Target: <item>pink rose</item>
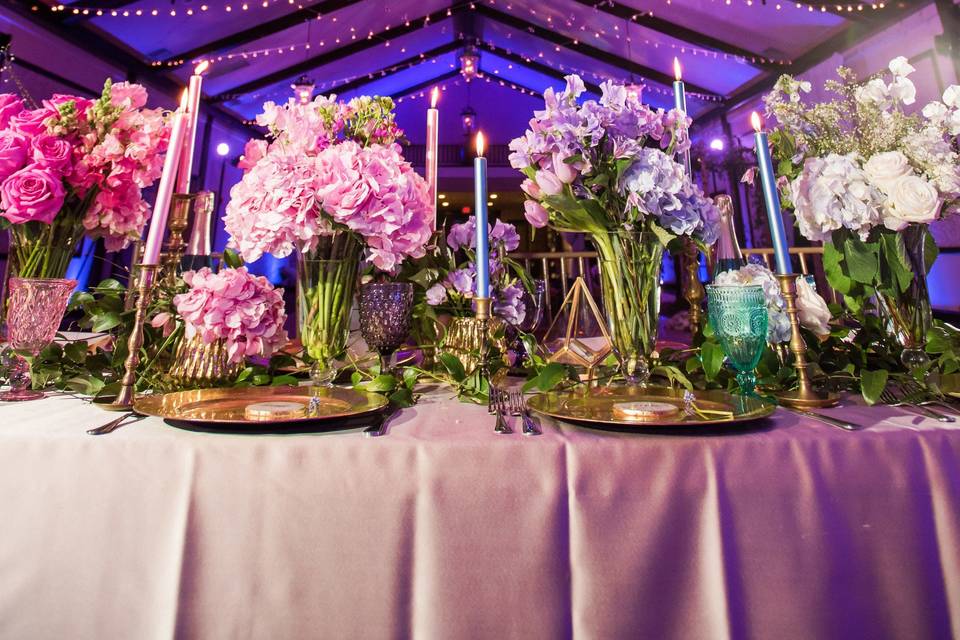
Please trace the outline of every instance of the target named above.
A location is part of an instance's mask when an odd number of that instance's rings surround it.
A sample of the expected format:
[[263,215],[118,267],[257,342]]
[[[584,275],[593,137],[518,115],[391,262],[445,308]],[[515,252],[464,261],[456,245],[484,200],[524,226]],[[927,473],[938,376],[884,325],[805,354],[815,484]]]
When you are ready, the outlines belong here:
[[0,188],[0,206],[3,210],[1,215],[15,225],[31,221],[38,221],[50,224],[63,205],[65,194],[61,180],[51,171],[31,165],[7,177]]
[[538,170],[535,175],[536,183],[543,193],[551,196],[560,194],[563,190],[563,182],[553,173],[546,170]]
[[18,97],[12,94],[6,93],[0,95],[0,129],[6,129],[11,118],[24,110],[23,101]]
[[3,180],[22,168],[26,162],[28,150],[28,141],[24,136],[9,130],[4,130],[0,132],[0,180]]
[[546,226],[549,220],[549,215],[542,205],[532,200],[526,200],[524,203],[524,213],[527,220],[534,228],[541,228]]
[[30,138],[34,137],[47,132],[46,120],[52,117],[56,117],[58,114],[56,110],[44,108],[30,110],[24,110],[11,118],[9,124],[10,128]]
[[68,171],[71,163],[73,147],[68,141],[61,137],[48,134],[42,134],[33,140],[33,161],[41,167],[53,169],[62,172]]
[[254,139],[247,142],[244,148],[244,152],[237,165],[241,170],[246,171],[253,167],[261,159],[266,155],[268,147],[267,141]]
[[125,82],[121,82],[112,85],[110,94],[111,102],[114,106],[122,106],[128,109],[139,109],[145,106],[147,102],[147,91],[142,85]]

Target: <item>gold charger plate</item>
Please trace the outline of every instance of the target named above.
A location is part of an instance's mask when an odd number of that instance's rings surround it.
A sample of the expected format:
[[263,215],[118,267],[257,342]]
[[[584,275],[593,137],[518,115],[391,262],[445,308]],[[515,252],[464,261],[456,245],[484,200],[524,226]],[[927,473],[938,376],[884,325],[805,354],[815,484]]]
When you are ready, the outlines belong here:
[[[260,428],[274,424],[292,425],[316,422],[323,422],[356,417],[375,412],[384,407],[389,401],[382,395],[361,393],[350,389],[335,387],[305,387],[280,386],[270,387],[220,388],[191,390],[136,397],[134,405],[135,412],[168,420],[204,425],[242,425]],[[266,402],[294,402],[307,405],[313,400],[313,408],[308,415],[281,418],[273,420],[252,420],[245,417],[245,410],[248,405]]]
[[[755,397],[731,395],[723,391],[693,391],[696,406],[703,414],[684,414],[684,390],[652,386],[643,387],[613,386],[536,394],[528,399],[528,406],[542,415],[569,422],[617,427],[643,428],[660,427],[707,427],[745,423],[770,416],[776,410],[776,405]],[[643,419],[631,420],[615,417],[613,410],[614,404],[641,401],[663,402],[672,404],[680,408],[680,412],[664,419]]]

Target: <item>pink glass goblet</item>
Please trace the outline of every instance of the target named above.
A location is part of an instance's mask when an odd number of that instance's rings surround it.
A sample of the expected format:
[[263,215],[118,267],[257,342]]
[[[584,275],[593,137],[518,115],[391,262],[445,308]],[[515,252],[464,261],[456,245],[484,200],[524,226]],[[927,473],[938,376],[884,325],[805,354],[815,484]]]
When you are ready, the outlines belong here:
[[0,401],[24,401],[42,398],[44,393],[29,389],[30,381],[29,365],[24,356],[36,357],[55,337],[71,295],[77,284],[76,280],[35,278],[10,278],[7,320],[7,340],[17,355],[17,362],[12,365],[10,376],[10,390],[0,395]]

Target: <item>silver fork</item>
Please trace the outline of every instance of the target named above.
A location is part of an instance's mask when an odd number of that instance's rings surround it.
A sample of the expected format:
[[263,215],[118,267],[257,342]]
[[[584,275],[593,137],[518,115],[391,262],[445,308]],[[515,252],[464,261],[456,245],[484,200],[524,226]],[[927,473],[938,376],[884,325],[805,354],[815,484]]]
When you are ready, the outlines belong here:
[[522,433],[525,435],[540,435],[541,431],[536,422],[531,415],[523,394],[521,390],[511,391],[511,403],[513,407],[513,415],[520,416],[522,424]]
[[886,388],[881,392],[880,399],[882,403],[889,405],[914,410],[915,412],[942,422],[949,423],[955,422],[955,418],[937,412],[924,406],[907,402],[895,395],[892,390]]
[[[903,382],[900,386],[906,397],[912,397],[919,398],[924,396],[927,392],[919,383],[913,380],[908,380]],[[943,400],[929,398],[929,399],[917,401],[915,404],[926,406],[936,406],[953,414],[960,413],[956,405],[953,405]]]
[[506,400],[504,396],[504,392],[491,385],[490,390],[490,396],[494,411],[496,416],[495,433],[500,434],[511,434],[512,430],[507,423],[503,415],[507,411]]

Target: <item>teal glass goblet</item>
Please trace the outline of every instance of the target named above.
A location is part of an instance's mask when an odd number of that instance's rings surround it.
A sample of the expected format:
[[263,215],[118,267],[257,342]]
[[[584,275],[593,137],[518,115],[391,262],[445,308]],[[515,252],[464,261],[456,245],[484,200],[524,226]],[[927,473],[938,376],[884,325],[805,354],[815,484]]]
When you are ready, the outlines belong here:
[[768,324],[768,318],[764,293],[761,285],[707,285],[707,289],[709,322],[729,363],[735,370],[741,393],[745,395],[753,395],[756,385],[756,376],[754,371],[763,353],[766,344]]

